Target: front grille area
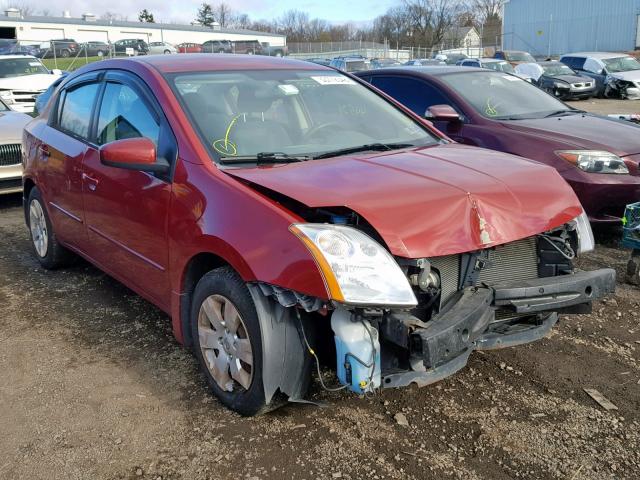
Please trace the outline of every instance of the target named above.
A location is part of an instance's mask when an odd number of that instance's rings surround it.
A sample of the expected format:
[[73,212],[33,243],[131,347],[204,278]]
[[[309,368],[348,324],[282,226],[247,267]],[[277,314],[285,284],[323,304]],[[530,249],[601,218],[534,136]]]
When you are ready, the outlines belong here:
[[0,167],[5,166],[13,166],[21,164],[21,144],[6,144],[4,145],[0,145]]
[[[538,278],[538,260],[536,238],[530,237],[525,239],[498,246],[489,250],[489,261],[480,272],[476,284],[485,284],[490,286],[505,282],[513,282]],[[432,267],[439,271],[441,283],[441,306],[458,290],[460,282],[460,255],[450,255],[430,259]]]

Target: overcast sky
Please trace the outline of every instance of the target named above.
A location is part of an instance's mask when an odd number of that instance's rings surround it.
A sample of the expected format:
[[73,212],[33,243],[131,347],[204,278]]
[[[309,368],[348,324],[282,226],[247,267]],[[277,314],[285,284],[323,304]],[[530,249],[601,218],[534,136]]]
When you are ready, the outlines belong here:
[[[339,23],[349,21],[362,22],[370,20],[387,10],[389,6],[393,5],[397,0],[270,0],[229,0],[225,2],[235,10],[249,14],[252,20],[269,19],[279,16],[282,12],[294,8],[308,12],[311,18],[316,17]],[[130,0],[19,0],[14,3],[30,5],[39,13],[44,9],[48,9],[49,15],[61,17],[63,10],[70,10],[72,17],[79,17],[84,13],[90,12],[100,16],[106,10],[128,16],[128,20],[136,20],[139,10],[146,8],[154,14],[156,21],[187,23],[193,19],[202,0],[144,0],[135,2]]]

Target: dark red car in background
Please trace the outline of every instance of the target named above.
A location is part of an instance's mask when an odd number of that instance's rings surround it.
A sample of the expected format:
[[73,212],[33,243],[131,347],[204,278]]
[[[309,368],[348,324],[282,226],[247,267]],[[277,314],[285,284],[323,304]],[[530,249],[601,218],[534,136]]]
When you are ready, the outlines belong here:
[[176,49],[177,47],[179,53],[201,53],[203,52],[203,48],[201,44],[193,43],[183,43],[176,46]]
[[554,169],[525,159],[450,142],[425,121],[363,83],[334,70],[307,62],[253,56],[204,54],[108,60],[87,65],[66,77],[42,113],[26,127],[23,139],[25,216],[36,258],[46,268],[59,268],[74,251],[170,314],[176,339],[192,348],[212,389],[225,405],[247,416],[263,412],[288,400],[302,400],[309,383],[313,361],[336,365],[340,381],[355,392],[433,383],[463,368],[472,351],[528,343],[547,334],[562,313],[588,312],[591,301],[614,289],[615,272],[609,268],[585,273],[573,269],[571,258],[594,247],[590,227],[578,199]]
[[619,223],[626,205],[640,200],[640,127],[631,123],[599,116],[571,108],[559,100],[513,75],[484,69],[455,67],[429,67],[425,68],[399,68],[362,72],[356,74],[403,104],[419,115],[428,117],[436,127],[457,142],[496,150],[539,161],[555,168],[572,186],[592,222]]

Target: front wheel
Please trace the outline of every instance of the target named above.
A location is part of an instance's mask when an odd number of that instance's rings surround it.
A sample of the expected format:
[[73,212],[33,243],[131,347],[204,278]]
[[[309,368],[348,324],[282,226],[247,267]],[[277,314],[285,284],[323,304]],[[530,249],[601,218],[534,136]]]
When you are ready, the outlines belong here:
[[42,267],[49,269],[55,269],[68,263],[71,257],[71,253],[59,243],[56,236],[43,202],[41,194],[36,186],[30,192],[26,208],[26,213],[27,225],[29,229],[32,246],[35,255]]
[[171,51],[167,49],[168,50],[164,50],[164,54],[171,54]]
[[257,415],[268,410],[263,384],[261,331],[256,307],[247,287],[241,278],[230,267],[223,267],[212,271],[203,276],[195,288],[191,310],[191,325],[195,354],[209,385],[215,394],[225,406],[245,416]]
[[61,57],[64,58],[68,58],[70,55],[70,51],[68,50],[62,50],[61,53]]

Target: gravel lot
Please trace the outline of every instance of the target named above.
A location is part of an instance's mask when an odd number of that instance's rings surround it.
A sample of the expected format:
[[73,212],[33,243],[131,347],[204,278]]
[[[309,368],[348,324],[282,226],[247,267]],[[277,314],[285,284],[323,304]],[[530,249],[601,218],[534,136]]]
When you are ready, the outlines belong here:
[[[65,270],[50,272],[40,269],[30,250],[18,195],[0,198],[0,395],[0,479],[113,479],[397,479],[637,479],[640,466],[640,290],[619,282],[616,294],[595,305],[593,315],[565,317],[549,337],[533,345],[473,354],[468,368],[453,377],[427,388],[387,391],[363,399],[348,393],[327,394],[315,387],[311,397],[325,406],[293,405],[256,419],[244,419],[226,410],[208,392],[194,358],[174,341],[167,316],[114,280],[84,262]],[[622,279],[629,252],[617,248],[618,231],[598,232],[598,249],[582,259],[581,268],[615,267]],[[619,408],[607,413],[582,390],[594,387]],[[408,425],[400,425],[398,413],[405,415]],[[579,102],[580,109],[591,107],[591,103]],[[616,102],[620,107],[638,103]]]

